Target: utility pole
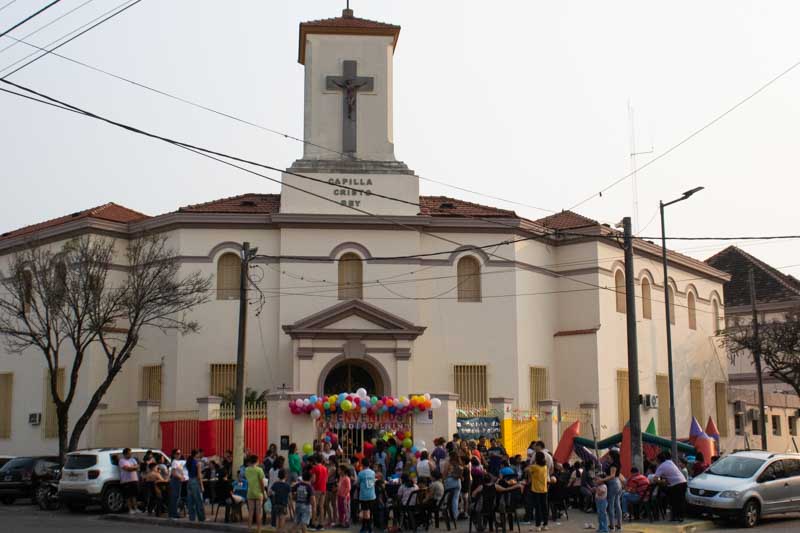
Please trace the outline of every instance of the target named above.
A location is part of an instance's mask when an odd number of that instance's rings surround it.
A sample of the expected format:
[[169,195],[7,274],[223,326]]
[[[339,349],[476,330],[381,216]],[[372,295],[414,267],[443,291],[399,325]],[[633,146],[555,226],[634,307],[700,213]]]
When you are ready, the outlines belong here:
[[244,429],[245,425],[244,412],[244,401],[245,393],[244,374],[246,357],[246,336],[248,305],[248,297],[247,293],[249,265],[258,248],[250,249],[250,242],[243,242],[241,260],[239,296],[239,311],[236,378],[233,447],[233,463],[234,473],[244,462]]
[[760,341],[759,334],[759,325],[756,301],[756,292],[753,267],[750,267],[749,272],[750,298],[751,302],[753,337],[754,342],[753,357],[756,373],[758,389],[759,413],[759,424],[761,436],[761,445],[763,450],[768,450],[767,440],[765,406],[763,385],[761,359]]
[[631,217],[623,217],[624,239],[625,276],[628,365],[629,398],[631,450],[631,464],[643,472],[643,460],[641,426],[638,360],[638,349],[636,316],[633,253],[633,242]]

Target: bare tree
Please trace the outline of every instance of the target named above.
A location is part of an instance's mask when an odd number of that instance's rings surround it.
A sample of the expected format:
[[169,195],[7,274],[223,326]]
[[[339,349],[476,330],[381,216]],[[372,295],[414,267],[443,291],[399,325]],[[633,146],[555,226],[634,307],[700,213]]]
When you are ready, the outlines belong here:
[[[163,331],[196,332],[199,328],[197,323],[188,319],[189,310],[209,300],[210,279],[196,272],[181,277],[179,258],[163,236],[146,236],[127,241],[116,241],[106,237],[85,236],[68,241],[60,247],[37,243],[11,256],[7,272],[0,272],[0,334],[11,352],[27,355],[37,351],[42,354],[49,372],[49,393],[55,406],[60,456],[77,448],[82,433],[109,388],[138,345],[144,329],[153,328]],[[69,431],[69,411],[75,398],[82,364],[89,357],[105,357],[104,375],[98,385],[89,382],[89,401]],[[58,371],[62,367],[67,377],[66,386],[59,390]]]
[[775,320],[765,323],[759,323],[759,338],[757,344],[753,332],[752,325],[736,326],[726,329],[723,333],[723,344],[727,347],[731,361],[735,362],[738,357],[751,357],[755,348],[760,347],[762,362],[770,374],[779,380],[793,387],[796,393],[800,396],[800,308],[785,314],[784,320]]

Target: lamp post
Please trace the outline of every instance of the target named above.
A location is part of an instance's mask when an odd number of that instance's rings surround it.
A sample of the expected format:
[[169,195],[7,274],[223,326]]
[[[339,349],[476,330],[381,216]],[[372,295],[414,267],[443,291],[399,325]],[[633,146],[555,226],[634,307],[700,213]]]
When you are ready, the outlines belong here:
[[662,259],[664,283],[665,318],[668,362],[668,373],[670,404],[671,448],[671,452],[673,459],[677,459],[677,446],[676,425],[673,364],[672,350],[670,304],[668,278],[668,269],[664,212],[664,208],[670,205],[686,200],[696,193],[704,189],[704,187],[697,187],[683,193],[681,197],[666,203],[662,201],[659,202],[660,210],[662,237]]

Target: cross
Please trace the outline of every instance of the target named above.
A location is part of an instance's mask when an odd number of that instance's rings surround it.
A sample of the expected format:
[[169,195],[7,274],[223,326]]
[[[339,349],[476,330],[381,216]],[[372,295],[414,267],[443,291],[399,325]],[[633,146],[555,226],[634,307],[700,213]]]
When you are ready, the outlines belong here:
[[326,76],[326,90],[332,91],[337,89],[342,91],[343,97],[342,149],[343,153],[352,154],[356,153],[356,142],[357,94],[359,90],[372,91],[374,87],[374,77],[357,77],[357,62],[353,60],[344,60],[343,65],[343,76]]

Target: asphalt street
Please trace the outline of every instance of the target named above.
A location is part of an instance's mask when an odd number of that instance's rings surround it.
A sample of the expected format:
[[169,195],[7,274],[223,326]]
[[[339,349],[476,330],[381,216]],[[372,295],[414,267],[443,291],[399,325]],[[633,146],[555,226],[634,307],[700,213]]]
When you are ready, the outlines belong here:
[[[65,510],[50,512],[42,510],[27,503],[17,503],[10,506],[0,505],[0,532],[7,533],[61,533],[89,533],[112,532],[132,533],[136,532],[155,533],[186,532],[195,530],[178,527],[152,526],[147,525],[103,520],[99,511],[91,511],[84,513],[71,513]],[[784,517],[767,519],[755,529],[749,530],[732,527],[720,523],[718,527],[705,531],[724,532],[739,532],[768,531],[772,533],[795,533],[800,531],[800,513]],[[582,529],[583,521],[591,520],[591,516],[575,512],[578,516],[571,516],[571,520],[565,521],[558,525],[551,523],[551,530],[555,533],[570,533],[587,531]],[[523,526],[522,533],[527,533],[529,528]]]

